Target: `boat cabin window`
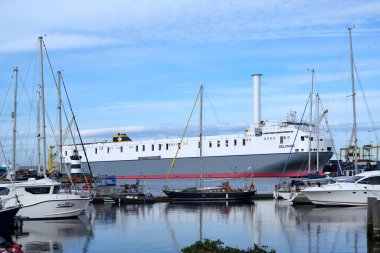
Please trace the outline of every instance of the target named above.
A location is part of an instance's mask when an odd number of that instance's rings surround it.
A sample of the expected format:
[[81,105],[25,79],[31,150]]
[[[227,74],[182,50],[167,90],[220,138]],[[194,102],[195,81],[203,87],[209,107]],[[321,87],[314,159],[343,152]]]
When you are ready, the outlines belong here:
[[152,151],[154,151],[154,144],[152,144]]
[[54,194],[58,194],[59,190],[60,190],[60,186],[54,186],[53,193]]
[[136,145],[136,152],[138,152],[138,145]]
[[281,136],[280,137],[280,144],[283,144],[283,138],[285,137]]
[[212,141],[209,141],[209,146],[211,149],[212,145]]
[[304,141],[304,136],[301,136],[301,141]]
[[225,146],[228,147],[228,140],[225,140]]
[[142,151],[145,151],[145,145],[142,145]]
[[158,147],[159,150],[161,150],[162,146],[162,144],[159,144]]
[[67,156],[67,149],[65,152],[65,156]]
[[168,142],[166,145],[166,150],[168,150],[169,146]]
[[234,146],[238,145],[237,144],[237,140],[235,138],[234,140]]
[[350,176],[352,177],[348,177],[348,178],[344,180],[344,182],[353,183],[354,183],[363,178],[363,176]]
[[8,195],[10,193],[10,189],[5,187],[0,187],[0,195]]
[[110,149],[111,148],[107,147],[107,153],[109,153]]
[[49,194],[50,190],[50,186],[46,187],[27,187],[26,186],[25,191],[30,193],[33,194]]
[[218,139],[217,143],[217,147],[220,147],[220,141]]
[[380,185],[380,176],[376,176],[372,177],[369,177],[359,181],[358,183],[361,184],[378,185]]
[[246,139],[242,139],[242,145],[245,146],[246,144]]
[[95,148],[95,154],[97,154],[97,148]]
[[121,154],[123,151],[123,147],[121,145],[120,150]]

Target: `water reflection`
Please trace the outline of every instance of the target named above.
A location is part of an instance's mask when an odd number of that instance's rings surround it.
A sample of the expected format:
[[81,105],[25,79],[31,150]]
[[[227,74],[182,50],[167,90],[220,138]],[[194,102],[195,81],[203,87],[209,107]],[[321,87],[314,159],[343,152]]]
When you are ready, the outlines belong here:
[[157,203],[153,205],[135,205],[103,204],[91,205],[86,215],[74,220],[42,221],[25,221],[22,234],[12,236],[11,240],[17,243],[21,243],[26,252],[144,252],[163,252],[167,253],[176,252],[200,239],[208,238],[214,240],[219,239],[229,246],[245,249],[256,243],[273,247],[279,252],[367,252],[366,223],[366,207],[328,208],[316,208],[312,206],[293,206],[286,201],[266,200],[258,200],[254,202],[242,203],[233,202],[203,203]]
[[74,247],[73,241],[79,245],[76,252],[87,252],[87,247],[90,242],[92,237],[91,222],[91,218],[86,215],[83,215],[77,219],[51,220],[38,220],[24,221],[21,230],[12,237],[14,241],[22,245],[24,252],[66,252],[66,250],[70,251]]

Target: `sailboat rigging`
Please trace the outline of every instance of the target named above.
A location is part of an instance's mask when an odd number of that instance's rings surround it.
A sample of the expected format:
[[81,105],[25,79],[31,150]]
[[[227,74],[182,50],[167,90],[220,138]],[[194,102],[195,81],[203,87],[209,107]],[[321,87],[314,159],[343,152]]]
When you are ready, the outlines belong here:
[[[205,86],[201,85],[189,119],[185,129],[186,132],[193,111],[199,97],[200,99],[199,141],[199,165],[200,169],[199,182],[199,187],[194,187],[188,188],[181,190],[169,190],[166,185],[166,181],[165,181],[164,189],[161,190],[173,201],[216,201],[239,200],[243,200],[252,198],[256,192],[255,186],[251,183],[246,189],[235,189],[231,188],[229,182],[224,182],[221,186],[211,187],[205,187],[203,180],[203,154],[202,150],[203,142],[203,95],[204,87]],[[174,166],[174,162],[180,149],[183,138],[185,133],[184,133],[180,142],[178,148],[176,155],[173,159],[167,178],[171,172]]]
[[[350,49],[351,78],[352,92],[353,120],[353,126],[351,138],[349,146],[346,150],[352,150],[354,166],[354,171],[355,175],[351,177],[347,177],[344,181],[331,184],[323,185],[319,187],[314,187],[306,188],[300,191],[314,204],[325,205],[367,205],[367,197],[374,197],[379,198],[380,190],[380,173],[378,170],[365,172],[357,174],[358,170],[357,122],[356,121],[355,87],[354,78],[354,65],[352,45],[352,28],[348,28],[349,35]],[[351,146],[353,140],[355,146]]]
[[[26,181],[14,181],[0,183],[0,187],[3,193],[0,197],[0,201],[6,201],[3,208],[8,208],[15,205],[13,199],[22,204],[22,208],[18,210],[17,215],[25,219],[49,219],[75,217],[84,211],[88,206],[90,199],[88,196],[82,196],[71,193],[65,193],[59,192],[61,183],[47,177],[46,172],[46,154],[45,109],[43,71],[43,55],[42,50],[43,38],[39,37],[40,48],[41,52],[40,56],[41,76],[41,105],[42,127],[43,153],[42,178],[38,179],[34,178],[30,178]],[[16,153],[15,146],[17,128],[16,130],[17,80],[15,76],[15,96],[13,116],[14,123],[13,132],[13,147],[12,170],[16,176]],[[14,73],[17,77],[17,68]],[[39,159],[40,154],[37,155]]]

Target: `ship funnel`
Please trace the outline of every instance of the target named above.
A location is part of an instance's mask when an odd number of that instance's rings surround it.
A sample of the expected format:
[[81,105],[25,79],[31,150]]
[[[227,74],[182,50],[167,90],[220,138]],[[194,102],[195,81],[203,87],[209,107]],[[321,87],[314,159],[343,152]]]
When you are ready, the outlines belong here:
[[261,78],[262,74],[252,74],[253,80],[253,122],[254,128],[256,128],[260,127],[261,117],[261,97],[260,92]]

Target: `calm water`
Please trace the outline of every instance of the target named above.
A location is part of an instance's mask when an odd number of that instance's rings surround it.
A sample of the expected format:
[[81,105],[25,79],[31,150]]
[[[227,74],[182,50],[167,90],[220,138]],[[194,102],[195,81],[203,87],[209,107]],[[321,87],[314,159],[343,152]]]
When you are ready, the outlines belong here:
[[22,244],[25,252],[134,252],[180,252],[181,248],[190,245],[201,238],[220,239],[228,246],[247,248],[256,243],[271,246],[279,252],[367,252],[366,225],[366,207],[328,208],[317,208],[310,206],[293,206],[283,200],[259,200],[251,203],[239,204],[226,203],[214,204],[181,204],[159,203],[151,205],[117,205],[103,204],[91,205],[86,214],[78,219],[54,221],[26,221],[21,235],[11,235],[12,241]]

